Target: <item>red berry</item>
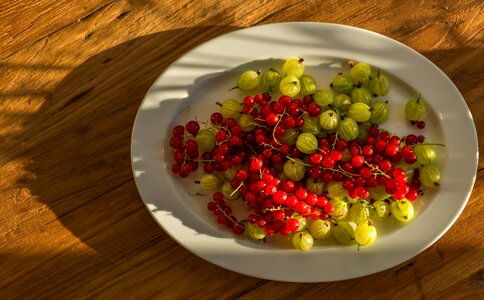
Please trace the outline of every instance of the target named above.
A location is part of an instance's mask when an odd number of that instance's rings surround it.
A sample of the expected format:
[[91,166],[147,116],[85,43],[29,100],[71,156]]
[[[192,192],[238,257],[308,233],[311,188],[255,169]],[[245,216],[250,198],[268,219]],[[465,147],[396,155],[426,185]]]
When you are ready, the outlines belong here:
[[185,147],[186,151],[190,153],[195,153],[193,152],[198,151],[198,146],[196,141],[194,140],[188,140],[187,142],[186,140]]
[[245,232],[245,228],[241,223],[237,223],[236,226],[233,227],[233,233],[236,235],[241,235]]
[[375,163],[380,163],[383,159],[383,158],[380,154],[376,154],[372,157],[372,161]]
[[330,153],[331,157],[336,161],[340,161],[342,158],[343,157],[342,153],[338,150],[332,150]]
[[370,168],[366,167],[362,167],[360,170],[360,174],[363,178],[367,178],[371,177],[372,174]]
[[295,103],[290,103],[287,107],[287,113],[292,116],[297,118],[300,112],[299,106]]
[[308,195],[308,194],[307,190],[303,188],[300,188],[296,190],[295,195],[298,200],[303,201],[305,200]]
[[421,187],[421,183],[419,179],[412,179],[410,183],[410,187],[416,190],[417,190]]
[[396,154],[392,156],[391,159],[393,162],[398,163],[402,158],[402,154],[400,152],[396,152],[398,153],[394,153]]
[[282,96],[278,99],[278,103],[279,102],[285,105],[286,106],[291,103],[291,98],[288,96],[284,95]]
[[333,176],[333,172],[329,170],[326,170],[323,174],[322,179],[324,183],[329,183],[331,180]]
[[328,201],[328,199],[324,196],[319,196],[317,200],[317,201],[316,205],[320,207],[323,207],[327,205]]
[[392,168],[392,163],[388,160],[384,159],[386,160],[382,160],[379,165],[378,165],[383,172],[387,172],[391,170]]
[[323,156],[322,154],[318,152],[313,152],[309,157],[309,162],[310,164],[315,166],[319,165],[322,161],[323,160]]
[[408,200],[413,201],[417,198],[418,194],[417,190],[413,188],[410,188],[408,192],[405,196]]
[[293,193],[295,189],[295,185],[294,181],[290,180],[291,179],[287,179],[282,182],[282,190],[286,192],[287,193]]
[[375,145],[377,141],[376,137],[371,136],[367,138],[366,143],[368,145]]
[[378,180],[374,177],[373,176],[366,179],[366,184],[368,188],[372,188],[377,186],[378,184]]
[[312,206],[316,205],[318,198],[318,196],[317,195],[313,193],[309,193],[305,200],[308,205]]
[[406,181],[406,175],[404,170],[400,168],[395,168],[393,172],[393,176],[399,181]]
[[349,162],[345,162],[341,165],[343,169],[343,170],[349,173],[352,173],[354,168],[353,169],[353,165]]
[[179,150],[177,150],[174,154],[174,158],[176,162],[180,164],[184,162],[185,158],[185,153],[183,151]]
[[385,151],[387,144],[384,140],[378,140],[375,145],[376,150],[381,152]]
[[322,163],[324,168],[333,168],[336,162],[334,158],[332,156],[328,155],[323,158],[323,162]]
[[408,157],[415,152],[413,150],[410,146],[406,145],[407,146],[402,147],[400,151],[403,157],[404,158]]
[[227,134],[225,130],[223,129],[221,129],[217,131],[216,136],[216,141],[220,143],[226,140],[227,138]]
[[364,186],[366,183],[365,177],[364,179],[361,175],[359,178],[358,176],[355,180],[356,187],[357,186]]
[[181,138],[184,134],[184,130],[185,131],[184,127],[180,125],[178,125],[173,128],[173,135],[176,136],[181,136]]
[[351,198],[355,198],[359,197],[358,193],[356,189],[357,188],[354,188],[348,191],[348,196]]
[[281,103],[277,102],[273,102],[271,103],[273,111],[278,114],[282,114],[284,112],[285,106]]
[[374,151],[372,146],[370,145],[365,145],[362,149],[362,153],[363,155],[368,157],[373,155]]
[[224,195],[220,192],[215,192],[212,197],[215,202],[219,204],[219,205],[224,203],[223,196]]
[[264,228],[267,224],[267,221],[266,220],[261,218],[261,220],[260,218],[257,222],[257,224],[260,228]]
[[304,119],[301,117],[297,117],[296,120],[296,127],[302,127],[304,124]]
[[265,191],[267,195],[273,195],[278,191],[276,186],[271,184],[266,186]]
[[417,127],[417,128],[421,129],[425,128],[425,124],[426,125],[424,121],[418,121],[416,125]]
[[175,136],[170,139],[170,146],[175,149],[183,149],[183,138],[179,136]]
[[244,106],[248,107],[252,107],[253,106],[255,102],[254,101],[254,97],[249,95],[250,96],[246,96],[243,101]]
[[265,119],[267,124],[270,126],[274,126],[278,123],[279,119],[279,116],[275,113],[269,113],[266,117]]
[[172,172],[176,174],[180,173],[181,169],[181,165],[177,163],[176,163],[174,164],[173,164],[171,168]]
[[286,131],[285,127],[278,125],[280,126],[275,127],[274,132],[274,136],[277,138],[281,138],[286,132]]
[[369,193],[368,189],[362,186],[357,186],[354,191],[360,198],[365,199],[365,198],[369,197]]
[[351,179],[347,179],[343,181],[343,188],[347,190],[349,190],[353,189],[355,185],[354,183]]
[[386,141],[386,142],[390,140],[390,136],[389,132],[385,131],[381,131],[379,134],[379,138],[384,141]]
[[298,212],[303,215],[307,215],[310,211],[310,209],[308,205],[304,202],[302,201],[300,201],[296,203],[296,207],[295,207]]
[[193,121],[189,121],[186,125],[186,131],[190,134],[195,135],[199,132],[200,128],[200,124],[199,126],[198,122],[191,120]]
[[273,218],[275,220],[283,220],[285,217],[285,215],[283,211],[279,210],[275,211],[272,212]]
[[390,144],[387,144],[385,151],[389,156],[395,156],[399,150],[399,147],[396,145],[392,143],[388,143]]
[[293,207],[291,208],[295,207],[298,202],[297,198],[295,196],[291,195],[287,196],[286,201],[286,205],[289,207]]
[[411,134],[405,137],[405,144],[409,145],[413,145],[417,143],[418,143],[418,137],[416,136],[417,135]]
[[298,230],[300,225],[298,220],[294,218],[289,218],[286,223],[286,228],[292,232]]
[[392,136],[389,141],[389,143],[394,144],[398,146],[400,145],[401,141],[399,137],[397,136]]
[[273,196],[273,201],[277,204],[281,204],[285,203],[287,199],[287,195],[286,192],[282,191],[277,191]]
[[349,151],[352,156],[359,155],[360,151],[360,147],[357,145],[352,145],[354,146],[350,146]]
[[245,195],[244,199],[249,203],[254,203],[256,202],[256,198],[255,194],[251,192],[247,192]]
[[332,204],[328,204],[324,207],[324,211],[328,214],[330,214],[334,212],[334,208]]
[[417,155],[414,153],[412,153],[408,155],[406,156],[408,157],[404,157],[404,161],[408,164],[410,165],[413,164],[417,161]]
[[336,149],[340,150],[341,151],[345,150],[347,146],[347,142],[343,139],[339,139],[336,143]]
[[310,117],[315,117],[319,116],[320,112],[321,112],[321,108],[316,104],[314,103],[312,103],[308,105],[308,113]]
[[379,129],[378,125],[372,124],[374,125],[371,125],[368,131],[368,134],[371,136],[375,137],[379,135]]
[[237,125],[238,125],[236,120],[233,118],[228,118],[228,120],[227,118],[223,124],[230,130],[233,127]]
[[332,175],[332,179],[336,181],[342,181],[343,179],[343,174],[338,172],[334,172]]
[[218,112],[214,112],[211,116],[210,121],[211,119],[212,124],[217,125],[218,125],[222,124],[223,120],[223,118],[222,114]]
[[265,101],[269,101],[271,100],[271,96],[268,92],[264,92],[262,95],[262,99]]
[[258,158],[255,158],[251,160],[249,170],[250,168],[250,171],[255,173],[263,167],[263,163],[262,159]]
[[362,166],[364,163],[364,159],[363,157],[359,155],[356,155],[352,157],[351,161],[353,166],[358,168]]
[[293,116],[289,115],[287,115],[282,118],[282,122],[283,126],[287,129],[291,129],[295,127],[296,125],[296,120]]
[[303,102],[307,105],[311,104],[313,101],[313,97],[310,95],[305,95],[303,98]]
[[278,153],[274,153],[271,158],[271,159],[274,164],[279,164],[283,162],[283,159],[282,155]]
[[203,168],[206,173],[210,174],[214,172],[215,170],[215,164],[213,163],[208,163],[206,164],[205,164]]
[[244,132],[243,132],[241,127],[239,127],[241,126],[237,124],[235,125],[230,128],[230,134],[231,132],[232,136],[241,137],[242,137],[242,136]]

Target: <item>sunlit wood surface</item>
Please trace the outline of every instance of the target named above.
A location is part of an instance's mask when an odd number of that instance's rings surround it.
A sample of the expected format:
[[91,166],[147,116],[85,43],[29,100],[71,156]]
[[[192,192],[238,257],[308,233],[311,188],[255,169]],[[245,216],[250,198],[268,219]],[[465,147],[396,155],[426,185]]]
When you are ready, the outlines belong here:
[[367,277],[339,282],[312,284],[294,284],[269,281],[242,275],[220,268],[197,257],[180,246],[165,233],[150,216],[137,192],[130,167],[130,136],[135,115],[143,97],[157,76],[174,61],[193,47],[227,32],[260,24],[294,21],[313,21],[346,24],[371,30],[393,38],[417,50],[443,70],[456,85],[464,97],[475,119],[482,155],[484,128],[484,83],[483,1],[458,1],[257,1],[87,0],[81,1],[47,0],[28,1],[3,0],[0,7],[0,299],[89,298],[114,299],[190,299],[194,298],[293,299],[297,298],[334,299],[484,299],[484,241],[483,237],[484,159],[480,159],[476,183],[471,197],[463,213],[452,228],[435,244],[419,255],[393,268]]

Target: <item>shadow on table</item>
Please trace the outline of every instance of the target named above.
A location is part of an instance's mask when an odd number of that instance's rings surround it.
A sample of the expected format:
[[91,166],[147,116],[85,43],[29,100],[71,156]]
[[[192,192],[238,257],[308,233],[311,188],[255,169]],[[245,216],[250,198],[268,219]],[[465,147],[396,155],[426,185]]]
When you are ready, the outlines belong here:
[[[91,57],[68,74],[52,91],[45,94],[46,101],[37,112],[28,117],[20,132],[8,137],[8,147],[13,149],[15,145],[25,143],[25,149],[6,155],[7,161],[20,157],[28,162],[23,166],[27,174],[16,181],[19,191],[28,189],[30,194],[54,213],[63,225],[88,246],[100,253],[110,255],[114,247],[107,246],[106,239],[111,240],[112,245],[130,245],[136,247],[131,239],[147,226],[151,229],[147,234],[147,239],[159,238],[162,233],[145,208],[134,183],[131,169],[130,150],[131,130],[139,105],[150,87],[163,70],[191,48],[218,35],[238,29],[230,26],[207,26],[166,31],[137,38],[120,44]],[[195,71],[209,67],[201,63],[187,66]],[[126,220],[135,227],[124,228],[119,224]],[[96,231],[102,231],[103,239],[96,238]],[[173,89],[183,89],[187,86],[174,86]],[[20,88],[16,94],[25,95]],[[184,99],[174,99],[178,103]],[[22,196],[20,191],[15,197]]]

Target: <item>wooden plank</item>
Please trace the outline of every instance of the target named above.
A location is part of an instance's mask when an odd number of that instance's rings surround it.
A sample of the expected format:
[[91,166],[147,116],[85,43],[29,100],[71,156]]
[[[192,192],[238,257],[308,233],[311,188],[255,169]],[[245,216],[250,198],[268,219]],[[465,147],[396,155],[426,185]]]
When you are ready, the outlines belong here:
[[33,42],[37,41],[54,32],[61,30],[74,22],[85,20],[90,17],[90,14],[114,2],[114,0],[87,0],[82,2],[82,5],[69,5],[69,1],[56,1],[52,0],[36,1],[9,0],[0,2],[0,29],[2,27],[0,60],[8,57],[20,49],[30,46]]
[[[35,112],[15,115],[17,125],[21,124],[22,128],[19,132],[10,133],[2,146],[1,160],[4,164],[0,168],[4,178],[0,201],[6,204],[0,208],[1,218],[5,220],[0,226],[6,233],[0,241],[0,245],[21,237],[39,225],[49,222],[68,211],[124,182],[132,177],[130,168],[129,147],[131,128],[139,103],[149,87],[162,70],[180,55],[172,52],[175,46],[184,51],[221,31],[216,27],[206,27],[187,34],[186,29],[148,36],[133,40],[103,52],[85,62],[60,81]],[[52,46],[37,45],[42,50],[55,52],[57,43],[67,38],[69,33],[59,32],[49,38]],[[113,7],[114,12],[102,11],[92,17],[88,22],[98,22],[108,15],[116,16],[119,8]],[[4,111],[21,105],[12,101],[3,107]],[[6,127],[12,120],[1,115],[0,119]],[[55,211],[55,215],[49,214],[46,206]],[[181,47],[176,45],[175,41],[185,43]],[[27,96],[25,100],[24,106],[29,106]]]

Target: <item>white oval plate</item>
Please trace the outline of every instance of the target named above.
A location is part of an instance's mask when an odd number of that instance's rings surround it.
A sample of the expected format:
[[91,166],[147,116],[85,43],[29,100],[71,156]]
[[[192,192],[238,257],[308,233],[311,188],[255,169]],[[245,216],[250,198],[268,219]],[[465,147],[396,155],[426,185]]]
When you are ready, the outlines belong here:
[[[299,282],[316,282],[333,281],[359,277],[384,270],[406,261],[426,249],[444,234],[460,215],[470,195],[475,180],[478,156],[477,137],[472,117],[461,94],[444,73],[422,55],[397,41],[369,31],[342,25],[316,23],[280,23],[247,28],[220,36],[195,48],[173,63],[154,83],[140,106],[133,129],[131,151],[133,172],[140,195],[154,218],[171,237],[191,252],[208,261],[225,268],[248,275],[273,280]],[[372,246],[359,248],[338,246],[330,243],[315,246],[309,253],[291,249],[285,241],[263,244],[236,237],[226,229],[218,226],[206,208],[207,198],[196,194],[198,190],[192,183],[193,179],[182,180],[171,174],[172,155],[168,143],[173,125],[195,117],[199,120],[208,120],[210,113],[218,109],[213,103],[228,98],[243,99],[239,91],[229,91],[241,70],[260,67],[264,70],[272,66],[281,69],[280,60],[296,56],[304,57],[308,72],[317,78],[320,87],[326,87],[347,59],[366,62],[385,70],[392,78],[391,92],[384,98],[390,100],[390,120],[383,126],[402,135],[417,131],[404,120],[404,102],[419,92],[426,98],[429,109],[426,128],[422,131],[430,142],[438,142],[446,145],[438,164],[442,172],[441,187],[435,192],[427,193],[423,200],[417,201],[418,213],[415,219],[407,225],[390,224],[391,231],[383,232]]]

